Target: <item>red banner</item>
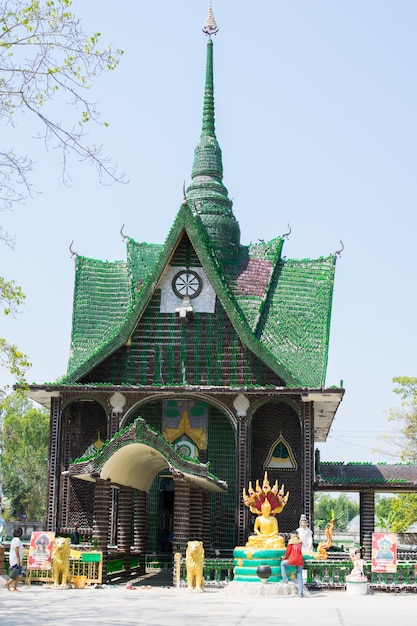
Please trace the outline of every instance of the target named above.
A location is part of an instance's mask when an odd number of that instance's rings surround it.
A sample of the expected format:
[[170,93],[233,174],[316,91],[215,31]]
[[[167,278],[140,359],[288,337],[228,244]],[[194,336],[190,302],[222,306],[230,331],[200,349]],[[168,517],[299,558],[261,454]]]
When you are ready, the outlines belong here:
[[29,548],[28,563],[28,569],[39,570],[50,570],[51,568],[53,543],[55,536],[55,532],[37,531],[32,532]]
[[382,572],[395,573],[397,570],[397,535],[394,533],[372,533],[372,572]]

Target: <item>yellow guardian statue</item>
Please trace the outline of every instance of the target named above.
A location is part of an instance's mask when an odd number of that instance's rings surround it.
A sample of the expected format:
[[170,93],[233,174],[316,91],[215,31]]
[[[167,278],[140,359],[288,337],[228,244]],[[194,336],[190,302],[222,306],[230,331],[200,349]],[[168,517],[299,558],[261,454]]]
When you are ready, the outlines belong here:
[[252,483],[249,483],[249,495],[244,488],[243,493],[243,503],[250,508],[251,512],[257,514],[257,517],[254,524],[254,535],[249,536],[246,546],[252,548],[275,549],[281,549],[285,548],[284,538],[279,535],[278,521],[274,515],[281,512],[287,503],[289,496],[289,491],[284,497],[284,484],[279,491],[277,480],[271,490],[268,478],[266,471],[265,473],[262,488],[257,480],[255,491],[252,487]]

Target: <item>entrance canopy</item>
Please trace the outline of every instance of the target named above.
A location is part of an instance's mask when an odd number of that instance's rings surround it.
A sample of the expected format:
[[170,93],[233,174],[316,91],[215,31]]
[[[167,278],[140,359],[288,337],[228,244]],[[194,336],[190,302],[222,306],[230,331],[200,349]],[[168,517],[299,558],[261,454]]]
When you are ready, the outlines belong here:
[[190,481],[202,489],[209,491],[227,492],[227,483],[219,479],[208,471],[207,465],[191,460],[178,453],[172,445],[158,433],[150,428],[142,418],[137,418],[134,423],[118,433],[99,450],[93,455],[76,460],[70,464],[69,476],[89,481],[94,481],[98,479],[106,479],[115,484],[121,485],[148,492],[155,477],[163,470],[170,470],[174,473],[181,474]]

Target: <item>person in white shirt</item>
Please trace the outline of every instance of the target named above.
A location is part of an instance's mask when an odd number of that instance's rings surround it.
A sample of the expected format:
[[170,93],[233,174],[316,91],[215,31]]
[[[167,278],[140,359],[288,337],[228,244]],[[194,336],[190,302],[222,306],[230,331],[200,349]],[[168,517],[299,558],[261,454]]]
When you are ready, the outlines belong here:
[[[14,529],[14,535],[10,545],[9,562],[9,579],[5,585],[8,590],[18,592],[17,586],[22,573],[23,551],[23,546],[21,539],[23,532],[21,526]],[[11,585],[13,582],[13,587],[11,590]]]

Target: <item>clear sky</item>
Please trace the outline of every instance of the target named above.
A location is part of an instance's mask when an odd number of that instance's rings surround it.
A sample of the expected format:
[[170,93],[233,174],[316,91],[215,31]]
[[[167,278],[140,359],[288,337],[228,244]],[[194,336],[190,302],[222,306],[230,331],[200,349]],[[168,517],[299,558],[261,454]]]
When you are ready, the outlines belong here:
[[[256,3],[245,0],[213,0],[213,11],[221,32],[214,38],[216,131],[223,153],[224,177],[242,233],[242,243],[272,238],[292,230],[283,252],[288,258],[319,258],[345,247],[336,268],[327,386],[342,384],[347,390],[327,442],[320,445],[322,460],[383,461],[388,458],[371,452],[378,444],[374,437],[393,428],[385,412],[400,400],[392,391],[394,375],[417,376],[415,245],[417,229],[416,153],[417,139],[416,37],[417,7],[415,0],[268,0]],[[34,362],[27,380],[38,383],[54,381],[66,371],[70,340],[74,269],[69,244],[82,256],[110,260],[126,258],[120,229],[135,240],[163,243],[181,203],[183,182],[189,183],[194,150],[201,128],[206,39],[200,30],[207,14],[208,0],[146,1],[75,0],[74,7],[88,34],[100,30],[103,43],[113,42],[125,52],[118,70],[98,79],[92,94],[99,100],[103,119],[110,127],[92,128],[91,141],[102,145],[130,181],[124,185],[103,186],[92,167],[71,161],[72,186],[60,186],[60,162],[56,151],[44,152],[43,145],[31,138],[37,131],[27,114],[14,129],[3,129],[2,141],[37,160],[33,181],[39,193],[24,205],[1,215],[2,225],[17,237],[14,251],[0,246],[1,274],[20,283],[28,298],[17,319],[0,319],[0,334],[19,344]],[[0,388],[14,381],[0,367]],[[62,108],[57,117],[65,119],[69,109]]]

